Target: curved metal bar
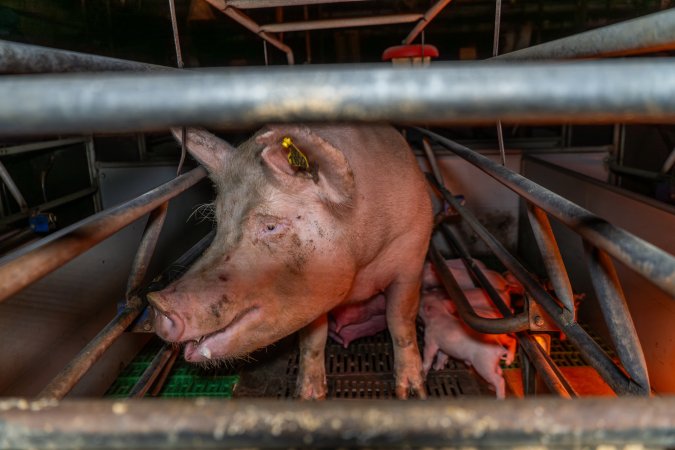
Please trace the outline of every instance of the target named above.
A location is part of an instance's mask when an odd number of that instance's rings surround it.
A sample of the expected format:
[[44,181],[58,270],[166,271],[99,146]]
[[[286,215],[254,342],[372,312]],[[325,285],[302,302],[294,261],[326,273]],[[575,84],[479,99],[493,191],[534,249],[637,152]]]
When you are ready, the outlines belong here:
[[594,367],[613,390],[620,394],[627,394],[650,395],[649,390],[639,385],[628,377],[578,323],[570,321],[568,314],[557,303],[539,284],[517,259],[512,256],[496,238],[490,234],[474,215],[456,201],[450,192],[442,186],[434,184],[443,196],[471,227],[474,231],[486,244],[505,267],[518,279],[537,302],[551,317],[577,348],[585,359]]
[[477,167],[531,203],[541,208],[584,238],[644,277],[675,299],[675,257],[653,245],[620,228],[616,227],[600,217],[518,174],[498,164],[462,145],[427,130],[417,128],[420,132]]

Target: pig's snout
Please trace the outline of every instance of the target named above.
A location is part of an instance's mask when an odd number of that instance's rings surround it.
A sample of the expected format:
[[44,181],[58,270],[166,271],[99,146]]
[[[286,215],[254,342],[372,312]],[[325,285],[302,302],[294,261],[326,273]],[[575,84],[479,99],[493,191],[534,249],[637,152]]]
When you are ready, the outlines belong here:
[[177,315],[166,311],[162,306],[163,295],[158,292],[152,292],[147,295],[149,303],[152,305],[155,310],[155,332],[164,340],[172,342],[177,342],[181,340],[185,327],[183,320]]

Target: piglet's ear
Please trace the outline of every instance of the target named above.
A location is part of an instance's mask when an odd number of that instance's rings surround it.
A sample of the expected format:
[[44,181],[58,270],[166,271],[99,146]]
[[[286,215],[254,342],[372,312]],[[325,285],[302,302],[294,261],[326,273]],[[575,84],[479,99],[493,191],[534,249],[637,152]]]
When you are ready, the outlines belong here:
[[[322,201],[338,206],[350,206],[355,190],[355,184],[352,169],[343,152],[313,132],[307,126],[291,125],[280,125],[270,127],[263,133],[256,137],[256,142],[265,145],[262,155],[263,161],[273,175],[283,184],[293,188],[314,190]],[[283,139],[289,137],[293,143],[307,158],[309,165],[308,169],[295,167],[290,164],[287,157],[289,150],[282,145]]]
[[[199,162],[211,173],[217,173],[223,170],[228,161],[230,156],[236,149],[226,142],[206,130],[199,128],[188,128],[186,131],[186,146],[191,155]],[[171,131],[175,139],[182,144],[182,128],[172,128]]]

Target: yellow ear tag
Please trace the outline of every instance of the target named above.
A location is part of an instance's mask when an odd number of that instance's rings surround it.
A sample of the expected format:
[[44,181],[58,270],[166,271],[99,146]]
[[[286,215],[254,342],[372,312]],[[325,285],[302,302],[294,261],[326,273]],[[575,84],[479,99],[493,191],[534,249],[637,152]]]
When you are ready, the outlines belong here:
[[292,167],[296,167],[302,170],[308,171],[310,167],[309,162],[306,156],[295,146],[290,137],[284,137],[281,144],[283,147],[289,150],[287,157],[289,163]]

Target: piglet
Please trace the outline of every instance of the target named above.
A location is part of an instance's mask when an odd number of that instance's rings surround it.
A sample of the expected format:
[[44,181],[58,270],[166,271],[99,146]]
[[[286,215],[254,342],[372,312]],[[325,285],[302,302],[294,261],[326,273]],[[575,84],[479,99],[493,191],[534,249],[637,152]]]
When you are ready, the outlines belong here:
[[423,364],[423,371],[427,374],[437,353],[442,352],[440,360],[445,362],[445,355],[464,361],[468,366],[473,366],[478,374],[494,387],[497,398],[505,399],[505,383],[499,361],[508,357],[507,350],[497,343],[467,329],[460,321],[449,312],[447,304],[449,300],[439,300],[436,296],[423,293],[421,298],[420,315],[425,325]]

